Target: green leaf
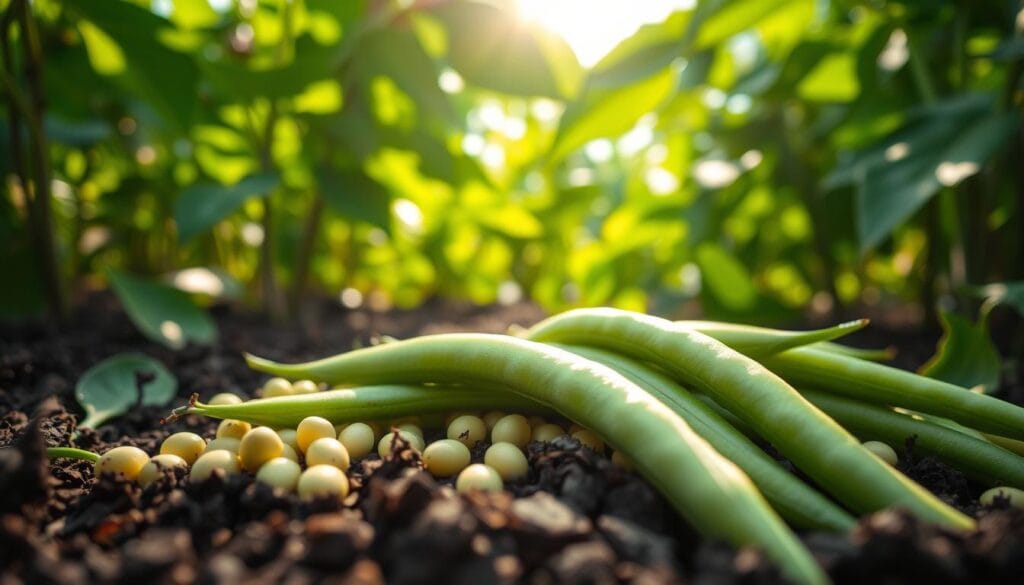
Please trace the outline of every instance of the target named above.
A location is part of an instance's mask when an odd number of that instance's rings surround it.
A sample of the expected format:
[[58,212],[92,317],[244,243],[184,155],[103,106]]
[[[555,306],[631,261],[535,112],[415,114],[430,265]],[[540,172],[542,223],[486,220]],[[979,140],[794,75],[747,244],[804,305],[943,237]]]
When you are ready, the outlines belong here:
[[321,195],[329,207],[347,219],[366,222],[390,232],[390,211],[391,197],[387,189],[360,169],[346,169],[338,170],[321,167],[318,172],[318,179]]
[[429,12],[446,26],[449,38],[449,58],[454,68],[469,82],[482,87],[517,96],[543,96],[555,98],[571,97],[575,92],[582,77],[582,69],[565,41],[540,27],[523,22],[508,10],[494,4],[467,1],[455,3],[444,3]]
[[584,92],[577,101],[570,104],[561,119],[557,135],[548,159],[548,164],[553,165],[569,154],[593,139],[617,136],[631,129],[643,115],[656,109],[671,95],[676,85],[678,76],[673,67],[667,67],[661,73],[638,82],[615,89],[597,90]]
[[921,369],[920,374],[967,388],[979,387],[983,393],[991,393],[997,389],[1000,379],[1000,357],[988,334],[987,324],[983,318],[976,324],[953,313],[941,313],[940,318],[944,333],[937,347],[937,352]]
[[690,20],[691,13],[686,11],[674,11],[662,22],[643,25],[636,33],[621,42],[594,66],[587,81],[588,87],[592,89],[617,87],[634,82],[659,72],[683,54],[685,33]]
[[[122,0],[66,0],[63,4],[96,29],[84,28],[90,32],[85,38],[91,59],[100,72],[114,75],[119,82],[145,100],[179,131],[185,132],[191,123],[197,101],[198,68],[189,56],[171,49],[158,40],[164,32],[174,30],[173,24],[144,7]],[[97,30],[105,34],[96,34]]]
[[202,344],[210,343],[216,339],[216,327],[209,315],[194,304],[186,293],[174,288],[117,271],[111,270],[108,275],[112,287],[119,298],[130,319],[145,336],[172,349],[180,349],[189,341]]
[[[693,21],[699,25],[695,43],[696,48],[706,48],[718,45],[723,41],[741,32],[755,27],[758,23],[772,15],[792,2],[792,0],[735,0],[727,2],[718,2],[710,14],[700,15],[701,19]],[[701,4],[715,5],[716,3],[707,2]]]
[[757,300],[757,293],[753,287],[750,274],[739,260],[725,249],[714,243],[708,242],[700,245],[696,251],[696,260],[701,272],[703,287],[726,309],[739,312],[752,308]]
[[183,243],[210,228],[233,212],[251,197],[265,197],[278,186],[280,179],[278,173],[272,172],[249,176],[232,186],[226,186],[215,183],[202,183],[193,185],[180,193],[175,208],[175,218],[178,228],[179,240]]
[[797,92],[799,96],[809,101],[822,102],[851,102],[860,94],[860,86],[856,71],[857,63],[856,55],[848,52],[831,54],[822,59],[800,82],[797,88]]
[[887,238],[895,228],[908,219],[944,185],[952,185],[977,171],[998,151],[1021,123],[1017,113],[994,110],[992,94],[975,93],[958,96],[908,112],[906,124],[883,140],[847,158],[824,179],[823,187],[828,190],[853,183],[857,188],[855,201],[861,250],[865,252]]
[[[175,397],[177,392],[177,380],[159,361],[139,353],[121,353],[106,359],[87,370],[77,382],[75,390],[76,398],[85,411],[87,417],[77,426],[95,429],[108,420],[121,415],[138,405],[157,406],[165,405]],[[154,378],[141,385],[141,395],[136,375]]]
[[[874,247],[886,238],[930,199],[942,186],[957,184],[960,180],[976,173],[1016,130],[1018,123],[1017,114],[1010,112],[993,112],[959,126],[951,124],[951,131],[935,133],[945,139],[938,143],[914,143],[908,145],[909,152],[904,158],[868,171],[861,182],[857,194],[858,233],[862,252]],[[934,124],[949,124],[941,120],[933,120]]]

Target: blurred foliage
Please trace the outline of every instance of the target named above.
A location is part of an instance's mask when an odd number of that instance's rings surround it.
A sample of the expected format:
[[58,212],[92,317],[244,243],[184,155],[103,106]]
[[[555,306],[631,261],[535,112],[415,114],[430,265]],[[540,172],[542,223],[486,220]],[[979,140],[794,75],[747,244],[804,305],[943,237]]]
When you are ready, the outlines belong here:
[[[425,0],[219,0],[33,0],[45,64],[46,122],[56,243],[62,277],[73,291],[103,285],[112,269],[127,272],[112,281],[139,323],[153,309],[157,338],[162,321],[198,323],[197,340],[212,335],[188,311],[164,283],[212,298],[238,281],[271,312],[294,311],[309,294],[338,295],[347,306],[409,307],[437,294],[485,303],[529,297],[549,309],[604,304],[669,313],[694,300],[711,316],[770,322],[809,309],[824,313],[863,303],[920,301],[929,309],[944,295],[1024,278],[1024,171],[1019,110],[1024,18],[1016,1],[928,1],[707,0],[641,28],[588,69],[558,35],[521,20],[505,2]],[[26,275],[24,285],[0,290],[2,312],[23,314],[41,309],[22,184],[11,160],[12,118],[5,115],[0,153],[5,196],[0,201],[0,260]],[[16,70],[5,78],[5,114],[23,80]],[[147,304],[130,299],[145,283],[165,299]],[[15,65],[27,59],[15,42],[7,49]],[[21,0],[0,0],[5,15]]]

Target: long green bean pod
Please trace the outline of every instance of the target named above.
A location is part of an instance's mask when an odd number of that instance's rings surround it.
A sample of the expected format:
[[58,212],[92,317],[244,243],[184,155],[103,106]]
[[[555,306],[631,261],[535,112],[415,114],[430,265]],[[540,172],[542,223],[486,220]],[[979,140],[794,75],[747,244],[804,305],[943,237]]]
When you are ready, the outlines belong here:
[[858,513],[866,513],[892,506],[904,507],[923,519],[962,529],[974,528],[973,520],[944,503],[919,485],[886,465],[864,448],[859,441],[803,397],[783,380],[755,361],[731,349],[724,344],[691,328],[663,319],[637,313],[606,308],[573,310],[547,319],[531,329],[529,337],[534,340],[598,346],[657,364],[682,382],[710,395],[744,421],[841,502]]
[[987,433],[1024,440],[1024,408],[988,395],[975,393],[958,386],[881,364],[868,362],[812,348],[797,348],[763,359],[765,366],[789,381],[800,386],[843,395],[862,401],[905,408],[948,418],[966,426]]
[[813,347],[824,351],[871,361],[881,361],[892,359],[892,349],[863,349],[844,346],[831,341],[861,329],[869,323],[869,319],[859,319],[828,328],[815,330],[801,331],[784,330],[755,326],[714,321],[691,320],[677,321],[677,324],[692,328],[716,339],[745,355],[757,359],[799,347]]
[[820,529],[842,532],[851,528],[857,522],[852,516],[782,467],[749,439],[720,416],[710,407],[670,378],[637,361],[603,350],[583,346],[554,344],[576,354],[611,367],[660,400],[674,411],[719,452],[746,472],[772,505],[785,519],[803,528]]
[[744,354],[754,358],[771,355],[795,348],[812,345],[819,347],[826,343],[859,330],[869,323],[869,319],[859,319],[823,329],[800,331],[783,330],[713,321],[684,321],[680,322],[703,332],[714,331],[714,336],[731,347],[735,347]]
[[550,412],[547,408],[516,394],[506,391],[482,391],[478,389],[459,387],[428,388],[412,385],[377,385],[331,390],[309,394],[256,399],[237,404],[211,405],[193,401],[187,406],[175,410],[172,416],[199,414],[220,419],[233,419],[278,428],[294,427],[307,416],[320,416],[336,424],[372,420],[394,419],[398,417],[448,412],[455,410],[510,410],[532,412]]
[[946,461],[972,478],[992,486],[1003,485],[1024,488],[1024,459],[1000,447],[933,422],[898,413],[888,408],[856,401],[848,398],[818,391],[800,390],[803,395],[830,416],[863,440],[879,440],[896,447],[902,446],[908,438],[914,437],[914,450]]
[[762,550],[792,581],[815,585],[829,581],[818,564],[758,492],[747,476],[717,452],[668,407],[610,368],[550,346],[508,336],[481,334],[438,334],[367,348],[304,364],[283,365],[247,355],[251,368],[285,377],[312,379],[338,385],[389,383],[477,383],[487,386],[498,385],[552,408],[601,435],[610,444],[623,451],[666,498],[700,533],[725,539],[738,546],[753,546]]

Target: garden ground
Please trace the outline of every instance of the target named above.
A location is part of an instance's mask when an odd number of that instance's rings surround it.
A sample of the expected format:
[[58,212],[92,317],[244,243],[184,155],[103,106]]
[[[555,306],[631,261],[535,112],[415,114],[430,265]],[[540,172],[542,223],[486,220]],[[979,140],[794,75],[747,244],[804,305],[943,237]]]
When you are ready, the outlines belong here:
[[[437,301],[415,310],[380,313],[344,310],[326,301],[310,308],[307,331],[267,324],[261,316],[224,306],[213,309],[221,336],[215,345],[172,351],[142,339],[109,295],[90,297],[61,334],[35,324],[0,326],[0,446],[13,446],[0,452],[0,583],[232,583],[463,583],[508,582],[551,583],[777,583],[781,579],[755,554],[700,540],[645,481],[568,440],[530,446],[531,475],[502,494],[457,496],[446,485],[417,470],[417,457],[412,450],[384,463],[374,456],[354,466],[350,475],[357,488],[343,506],[322,501],[312,505],[277,496],[243,476],[199,486],[173,486],[169,480],[146,488],[108,482],[93,483],[91,465],[68,460],[45,461],[41,445],[68,445],[81,412],[74,399],[75,381],[92,365],[121,351],[142,351],[161,360],[179,380],[179,404],[195,391],[206,397],[227,390],[248,397],[263,379],[243,365],[243,350],[287,361],[320,357],[370,343],[374,335],[401,337],[458,330],[502,332],[511,324],[528,325],[543,317],[542,311],[529,304],[483,308]],[[912,444],[900,463],[906,473],[959,508],[979,516],[980,531],[966,536],[927,526],[895,511],[868,516],[848,535],[804,534],[804,539],[838,583],[1016,583],[1024,572],[1024,512],[1008,510],[979,510],[974,503],[982,488],[933,459],[914,457]],[[140,407],[96,431],[82,430],[75,444],[98,452],[119,444],[134,444],[153,453],[167,434],[185,429],[212,436],[216,423],[191,416],[163,426],[168,407]],[[934,350],[935,336],[873,326],[854,339],[854,344],[899,346],[901,367],[917,366]],[[1019,402],[1024,393],[1016,380],[1007,396]]]

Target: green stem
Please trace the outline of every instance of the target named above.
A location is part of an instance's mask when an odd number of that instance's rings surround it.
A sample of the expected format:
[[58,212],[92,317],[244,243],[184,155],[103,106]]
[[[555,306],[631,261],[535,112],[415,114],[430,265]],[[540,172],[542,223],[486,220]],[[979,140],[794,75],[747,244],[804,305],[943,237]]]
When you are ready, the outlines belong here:
[[101,457],[96,453],[81,449],[69,447],[50,447],[46,449],[47,457],[51,459],[62,458],[77,459],[92,462],[96,462]]

